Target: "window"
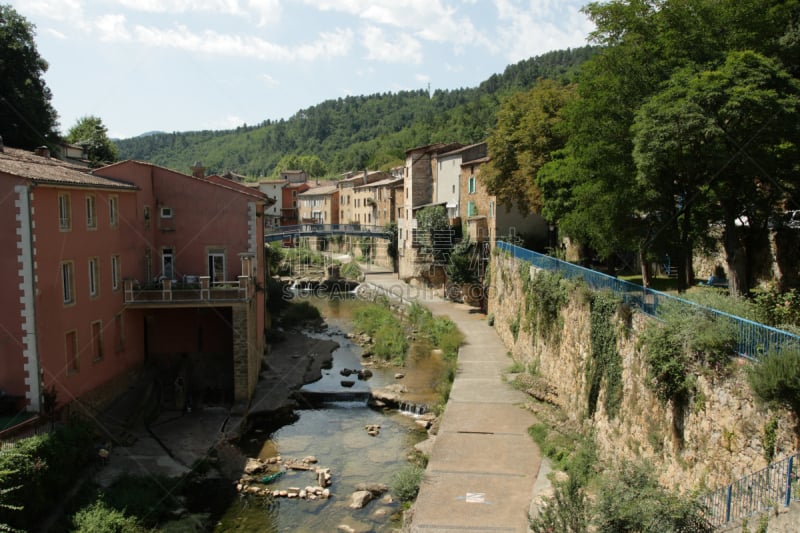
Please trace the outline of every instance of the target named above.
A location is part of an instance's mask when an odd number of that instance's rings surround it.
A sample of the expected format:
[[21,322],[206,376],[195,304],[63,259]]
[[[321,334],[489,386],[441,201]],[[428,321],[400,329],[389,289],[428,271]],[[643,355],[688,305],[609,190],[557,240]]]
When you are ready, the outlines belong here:
[[119,290],[120,284],[120,259],[119,255],[111,255],[111,271],[112,289],[115,291]]
[[296,198],[297,194],[297,192],[298,191],[294,190],[292,192],[292,197],[295,198]]
[[118,198],[115,194],[109,197],[109,223],[112,228],[118,227]]
[[93,361],[96,362],[101,361],[103,357],[102,325],[102,321],[96,321],[91,323],[92,349]]
[[468,192],[473,195],[476,191],[476,180],[475,176],[470,176],[468,182]]
[[96,229],[97,227],[96,208],[94,195],[87,195],[85,199],[86,207],[86,224],[88,229]]
[[469,217],[476,216],[477,216],[478,212],[476,207],[475,202],[471,201],[468,204],[467,210],[467,214]]
[[162,251],[162,277],[172,280],[174,277],[174,256],[172,248],[163,248]]
[[71,304],[75,303],[74,271],[74,266],[72,262],[64,262],[61,264],[62,278],[62,286],[63,304]]
[[225,249],[213,249],[208,251],[208,274],[210,277],[212,283],[226,281],[225,262]]
[[70,374],[75,373],[79,371],[79,357],[78,346],[77,331],[73,330],[66,333],[65,338],[65,352],[67,373]]
[[90,258],[88,264],[89,288],[89,292],[90,296],[94,297],[98,296],[99,292],[98,267],[98,258]]
[[65,231],[71,229],[71,209],[70,194],[65,192],[58,194],[58,205],[59,227],[60,230]]
[[454,195],[456,191],[455,192],[456,187],[454,183],[452,186],[452,191],[451,191]]
[[145,229],[149,229],[150,227],[151,214],[150,210],[150,206],[144,206],[143,209],[143,216]]
[[494,201],[490,201],[489,206],[489,216],[490,218],[494,218],[495,216],[495,203]]
[[124,342],[123,317],[122,313],[120,313],[115,315],[114,320],[114,349],[117,353],[124,351]]
[[160,217],[163,218],[172,218],[173,216],[173,211],[171,207],[161,207],[160,212]]

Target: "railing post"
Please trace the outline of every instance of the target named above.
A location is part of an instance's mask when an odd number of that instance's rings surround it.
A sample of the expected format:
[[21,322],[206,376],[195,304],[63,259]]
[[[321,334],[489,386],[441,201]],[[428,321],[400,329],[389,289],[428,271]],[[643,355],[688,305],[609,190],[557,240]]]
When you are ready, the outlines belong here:
[[792,485],[793,469],[793,464],[794,456],[790,456],[788,460],[787,474],[786,489],[786,493],[784,505],[788,507],[791,503],[792,494],[791,496]]
[[726,496],[726,506],[725,519],[725,523],[729,523],[730,519],[731,511],[732,489],[732,484],[728,486]]
[[200,296],[201,300],[210,300],[210,276],[199,276],[200,284]]
[[162,282],[162,300],[167,301],[172,301],[172,281],[169,279],[164,279]]

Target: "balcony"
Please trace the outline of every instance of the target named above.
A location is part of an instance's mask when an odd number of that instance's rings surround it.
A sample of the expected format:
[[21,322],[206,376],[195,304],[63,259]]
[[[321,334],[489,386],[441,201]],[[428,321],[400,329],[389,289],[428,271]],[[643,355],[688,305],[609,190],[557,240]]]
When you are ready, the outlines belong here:
[[235,303],[247,301],[255,295],[255,279],[249,276],[239,276],[236,281],[212,282],[209,276],[199,276],[189,282],[178,283],[177,281],[166,279],[156,284],[142,286],[137,280],[124,280],[124,304],[138,304],[188,306],[200,303],[222,304],[227,303]]

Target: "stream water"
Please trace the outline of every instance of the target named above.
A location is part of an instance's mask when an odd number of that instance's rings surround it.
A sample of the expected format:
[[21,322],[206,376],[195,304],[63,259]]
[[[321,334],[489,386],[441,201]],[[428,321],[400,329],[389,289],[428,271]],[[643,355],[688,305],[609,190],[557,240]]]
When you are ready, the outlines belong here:
[[[276,499],[270,502],[255,496],[239,497],[220,520],[214,531],[315,532],[337,531],[338,526],[344,524],[360,532],[381,532],[400,527],[400,503],[379,498],[358,511],[349,507],[350,497],[359,483],[391,485],[393,475],[409,465],[407,457],[414,445],[427,437],[412,414],[395,411],[380,411],[367,407],[366,401],[327,402],[320,408],[298,410],[298,420],[268,435],[255,433],[243,439],[242,450],[247,456],[265,458],[280,455],[283,459],[313,456],[318,459],[318,466],[330,468],[332,476],[331,498],[327,500]],[[340,369],[362,369],[361,349],[344,335],[351,330],[352,312],[364,302],[354,299],[340,298],[330,299],[308,296],[309,301],[319,308],[329,326],[329,333],[311,335],[336,341],[340,345],[333,353],[333,368],[323,371],[323,378],[302,388],[319,392],[342,391],[341,383],[342,377]],[[401,381],[409,391],[409,398],[417,405],[431,404],[436,398],[435,388],[442,366],[441,359],[431,354],[430,347],[418,344],[411,349],[406,366],[402,369],[369,367],[374,375],[367,381],[356,381],[351,391],[365,391],[396,382],[395,374],[402,371],[405,375]],[[269,487],[283,489],[317,485],[313,471],[290,471]],[[364,427],[373,424],[380,425],[380,435],[370,436]]]

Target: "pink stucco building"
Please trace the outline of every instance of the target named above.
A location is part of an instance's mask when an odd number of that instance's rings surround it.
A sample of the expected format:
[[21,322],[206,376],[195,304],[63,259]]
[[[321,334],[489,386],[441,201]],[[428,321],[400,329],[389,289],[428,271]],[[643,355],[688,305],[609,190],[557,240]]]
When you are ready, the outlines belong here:
[[263,212],[270,200],[258,191],[218,176],[204,176],[202,167],[195,167],[191,176],[146,163],[126,161],[89,172],[57,160],[7,148],[0,155],[0,221],[16,231],[0,232],[0,251],[11,260],[0,263],[0,290],[6,304],[0,307],[0,347],[2,351],[0,386],[9,397],[19,397],[18,407],[36,412],[42,408],[42,391],[54,387],[60,405],[73,403],[100,404],[112,397],[126,379],[145,364],[158,369],[157,378],[163,400],[180,409],[190,402],[246,402],[254,390],[264,346],[265,313]]

